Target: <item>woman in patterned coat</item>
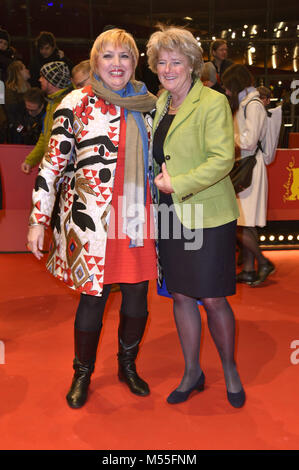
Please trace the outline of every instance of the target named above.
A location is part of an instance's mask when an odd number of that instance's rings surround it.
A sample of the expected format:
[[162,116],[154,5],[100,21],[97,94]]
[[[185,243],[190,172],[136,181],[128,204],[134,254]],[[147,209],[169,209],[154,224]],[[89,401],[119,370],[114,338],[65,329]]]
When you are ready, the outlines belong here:
[[75,372],[72,384],[66,398],[70,407],[79,408],[85,403],[91,375],[93,371],[106,301],[113,283],[119,283],[122,295],[119,329],[118,374],[120,380],[126,382],[133,394],[144,396],[149,394],[149,386],[137,375],[135,363],[139,345],[146,326],[148,280],[156,278],[156,258],[153,234],[151,230],[150,196],[148,176],[148,153],[151,119],[149,113],[155,106],[155,97],[148,92],[144,84],[133,79],[138,59],[138,50],[132,36],[123,30],[113,29],[103,33],[96,39],[91,52],[91,85],[74,91],[65,97],[55,112],[53,127],[48,149],[41,163],[33,194],[33,207],[29,221],[28,247],[37,258],[41,259],[45,227],[49,226],[59,183],[61,193],[58,213],[53,221],[53,241],[47,262],[48,271],[81,294],[75,320],[75,356],[73,365]]

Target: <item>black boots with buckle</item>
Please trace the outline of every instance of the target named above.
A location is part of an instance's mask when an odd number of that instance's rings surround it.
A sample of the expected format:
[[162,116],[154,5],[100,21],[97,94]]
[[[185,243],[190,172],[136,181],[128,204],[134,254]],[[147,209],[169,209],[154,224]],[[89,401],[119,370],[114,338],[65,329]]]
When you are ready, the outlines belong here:
[[139,349],[139,345],[143,336],[147,320],[147,315],[142,317],[131,317],[120,313],[120,319],[118,335],[119,348],[118,357],[118,374],[119,380],[126,383],[132,393],[141,396],[147,396],[150,392],[148,385],[145,381],[138,376],[135,363]]
[[73,363],[73,367],[75,371],[71,387],[66,397],[68,404],[71,408],[80,408],[85,404],[87,397],[91,374],[93,373],[96,358],[96,354],[101,328],[97,331],[81,331],[75,328],[75,357]]

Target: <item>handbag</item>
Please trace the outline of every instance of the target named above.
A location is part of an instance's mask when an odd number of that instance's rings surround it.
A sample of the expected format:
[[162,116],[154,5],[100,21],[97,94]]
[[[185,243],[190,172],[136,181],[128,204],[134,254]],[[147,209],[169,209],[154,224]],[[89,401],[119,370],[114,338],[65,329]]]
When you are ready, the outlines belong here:
[[235,193],[238,193],[244,190],[250,186],[252,182],[252,176],[254,167],[257,161],[256,159],[256,155],[258,151],[261,147],[260,141],[258,141],[258,145],[254,154],[240,159],[235,161],[234,165],[230,173],[231,180],[235,190]]
[[230,173],[231,180],[235,190],[235,193],[238,193],[244,190],[250,186],[252,181],[252,177],[253,169],[256,163],[256,155],[251,155],[240,159],[236,161]]

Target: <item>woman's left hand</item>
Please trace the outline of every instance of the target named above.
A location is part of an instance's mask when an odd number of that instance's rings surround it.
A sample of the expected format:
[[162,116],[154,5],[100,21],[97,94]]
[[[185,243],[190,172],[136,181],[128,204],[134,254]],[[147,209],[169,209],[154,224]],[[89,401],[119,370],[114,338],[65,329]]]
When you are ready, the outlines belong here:
[[159,190],[167,194],[173,193],[174,191],[171,182],[170,176],[167,170],[166,165],[164,162],[162,165],[162,173],[158,174],[154,181],[155,184]]

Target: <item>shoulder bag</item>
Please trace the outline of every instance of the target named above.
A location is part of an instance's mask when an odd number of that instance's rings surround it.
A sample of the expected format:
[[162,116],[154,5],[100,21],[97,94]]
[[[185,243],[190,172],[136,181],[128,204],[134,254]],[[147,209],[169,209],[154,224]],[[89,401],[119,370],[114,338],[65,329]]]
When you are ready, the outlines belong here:
[[256,163],[256,156],[257,152],[260,147],[260,141],[258,144],[255,154],[245,157],[235,161],[234,165],[230,173],[230,175],[236,194],[244,190],[250,186],[252,182],[252,176],[254,167]]
[[[254,167],[256,164],[256,155],[258,150],[262,150],[261,143],[262,142],[258,141],[256,150],[254,154],[240,159],[235,161],[234,165],[230,173],[230,175],[236,194],[246,189],[251,185],[252,181],[252,176]],[[259,101],[263,105],[259,99],[255,98],[247,103],[244,110],[244,115],[246,120],[246,108],[251,101]]]

